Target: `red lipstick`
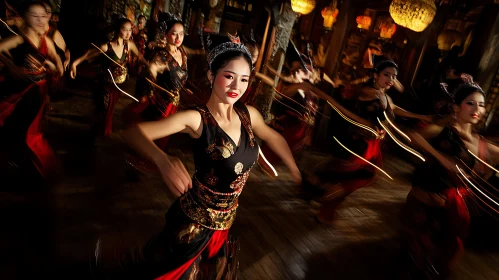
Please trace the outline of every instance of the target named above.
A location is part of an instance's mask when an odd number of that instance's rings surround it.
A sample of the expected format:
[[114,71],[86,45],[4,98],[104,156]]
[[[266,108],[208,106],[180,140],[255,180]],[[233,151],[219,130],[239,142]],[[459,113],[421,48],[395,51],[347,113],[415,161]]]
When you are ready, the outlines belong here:
[[472,118],[478,119],[480,117],[479,114],[474,113],[476,114],[471,114]]
[[234,98],[238,97],[239,94],[232,92],[227,92],[227,96],[231,98]]

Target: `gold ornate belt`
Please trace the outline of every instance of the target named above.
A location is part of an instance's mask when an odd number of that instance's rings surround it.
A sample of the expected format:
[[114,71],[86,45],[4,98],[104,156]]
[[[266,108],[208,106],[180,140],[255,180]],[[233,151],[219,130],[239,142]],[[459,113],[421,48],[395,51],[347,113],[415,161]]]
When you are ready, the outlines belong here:
[[193,181],[194,185],[193,189],[180,198],[180,204],[183,211],[187,216],[196,222],[207,228],[215,230],[224,230],[229,229],[234,222],[238,205],[238,198],[241,193],[242,188],[238,191],[227,193],[215,192],[200,182],[194,177]]

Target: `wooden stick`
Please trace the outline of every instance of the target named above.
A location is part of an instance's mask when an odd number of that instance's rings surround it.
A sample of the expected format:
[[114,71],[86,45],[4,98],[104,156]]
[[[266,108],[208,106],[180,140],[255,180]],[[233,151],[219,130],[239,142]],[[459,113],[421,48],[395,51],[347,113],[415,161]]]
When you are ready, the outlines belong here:
[[175,94],[168,90],[167,90],[160,86],[155,83],[148,78],[146,78],[147,81],[157,88],[164,91],[170,95],[171,97],[175,97]]
[[101,49],[97,46],[94,44],[92,43],[90,44],[96,48],[109,59],[115,63],[115,64],[119,66],[123,69],[126,70],[126,67],[123,66],[110,57]]
[[18,36],[18,34],[12,30],[8,24],[2,20],[0,18],[0,20],[7,28],[7,29],[17,36]]

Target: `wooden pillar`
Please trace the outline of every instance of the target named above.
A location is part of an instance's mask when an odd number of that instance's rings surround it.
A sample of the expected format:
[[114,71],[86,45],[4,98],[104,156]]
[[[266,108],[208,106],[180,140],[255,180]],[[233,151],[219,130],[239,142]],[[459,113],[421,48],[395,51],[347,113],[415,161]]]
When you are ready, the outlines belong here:
[[205,23],[205,28],[208,28],[207,29],[215,32],[219,32],[220,30],[224,7],[225,7],[225,1],[218,1],[216,6],[213,8],[211,8],[209,13],[208,18]]
[[[293,27],[296,20],[296,13],[291,8],[290,4],[288,2],[281,4],[274,4],[277,5],[282,5],[281,9],[274,7],[272,9],[273,17],[275,21],[273,29],[269,43],[266,48],[266,53],[267,55],[264,63],[279,71],[281,70],[284,63],[285,55]],[[264,83],[255,101],[257,107],[266,121],[270,121],[270,111],[273,99],[275,93],[272,86],[265,84]],[[266,68],[262,71],[266,74]]]

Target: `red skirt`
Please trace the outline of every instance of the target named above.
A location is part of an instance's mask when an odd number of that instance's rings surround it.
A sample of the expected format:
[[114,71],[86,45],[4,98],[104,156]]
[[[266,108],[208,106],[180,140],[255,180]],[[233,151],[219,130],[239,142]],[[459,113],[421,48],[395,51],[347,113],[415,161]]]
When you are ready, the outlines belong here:
[[424,274],[427,278],[434,279],[446,279],[449,275],[451,269],[464,251],[463,242],[467,236],[470,225],[470,215],[467,206],[465,202],[465,198],[468,194],[464,188],[458,187],[452,187],[446,189],[442,195],[426,191],[420,188],[413,188],[407,197],[407,201],[404,207],[402,217],[404,246],[417,270]]
[[[24,139],[25,146],[29,149],[32,161],[39,173],[45,178],[55,171],[57,166],[57,161],[54,152],[42,134],[42,122],[47,104],[47,84],[45,79],[39,82],[30,84],[21,92],[12,94],[0,102],[0,127],[6,128],[1,131],[10,135],[1,137],[13,139]],[[13,151],[11,150],[6,152],[13,154],[18,153],[22,154],[22,151]],[[21,143],[14,143],[14,146],[18,147],[23,150]],[[10,147],[4,147],[8,150]]]
[[[374,180],[376,173],[376,169],[365,161],[351,154],[347,159],[343,159],[334,157],[320,163],[314,168],[303,173],[303,182],[304,191],[312,198],[317,200],[322,203],[320,209],[319,215],[321,219],[330,221],[334,218],[336,209],[345,198],[354,191],[366,186]],[[357,153],[366,160],[379,167],[382,167],[381,141],[376,139],[363,139],[364,142],[363,153]]]
[[[281,118],[274,120],[269,125],[283,136],[287,143],[291,151],[294,155],[298,154],[304,147],[310,144],[311,138],[313,131],[313,126],[299,119],[298,117],[285,115]],[[274,153],[266,143],[262,143],[261,150],[267,160],[273,165],[279,163],[281,159],[280,159],[278,155]],[[259,162],[264,168],[266,165],[266,163],[259,161]]]

